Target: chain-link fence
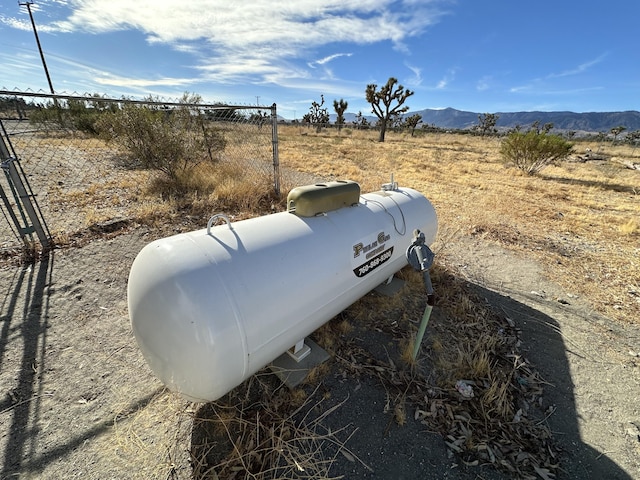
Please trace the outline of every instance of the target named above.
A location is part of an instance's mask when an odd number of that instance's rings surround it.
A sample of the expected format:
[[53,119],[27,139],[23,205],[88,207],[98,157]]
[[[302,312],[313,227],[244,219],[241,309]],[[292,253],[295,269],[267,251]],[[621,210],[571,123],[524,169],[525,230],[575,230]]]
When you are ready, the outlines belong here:
[[[142,193],[151,176],[159,172],[171,175],[175,164],[152,163],[147,165],[130,151],[139,141],[145,150],[159,149],[172,162],[181,160],[171,157],[170,145],[181,150],[197,144],[204,161],[231,166],[248,181],[258,184],[269,184],[278,196],[280,188],[276,106],[252,106],[205,104],[191,97],[176,101],[115,99],[96,96],[58,95],[23,92],[0,91],[0,153],[3,171],[0,175],[0,193],[4,218],[0,231],[0,255],[10,258],[30,244],[45,244],[49,233],[58,241],[72,244],[79,241],[88,228],[114,228],[120,222],[130,219],[132,208],[158,209],[149,198],[142,199]],[[111,140],[95,127],[99,117],[115,117],[126,111],[154,112],[155,118],[177,119],[182,114],[180,126],[173,121],[163,122],[163,130],[135,131],[125,121],[117,125],[128,130],[111,132]],[[128,148],[112,138],[125,135],[129,138]],[[177,146],[167,143],[167,137],[174,135],[177,128]],[[157,202],[163,202],[162,195],[157,195]]]

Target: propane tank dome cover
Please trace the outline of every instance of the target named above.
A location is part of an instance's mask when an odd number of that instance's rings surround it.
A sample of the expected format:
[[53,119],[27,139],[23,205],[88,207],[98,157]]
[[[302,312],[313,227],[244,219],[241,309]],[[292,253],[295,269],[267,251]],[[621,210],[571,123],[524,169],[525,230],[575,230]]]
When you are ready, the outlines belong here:
[[358,183],[348,180],[333,181],[298,187],[291,190],[287,198],[287,202],[288,212],[303,217],[311,217],[327,212],[354,205],[359,203],[360,193],[360,187]]

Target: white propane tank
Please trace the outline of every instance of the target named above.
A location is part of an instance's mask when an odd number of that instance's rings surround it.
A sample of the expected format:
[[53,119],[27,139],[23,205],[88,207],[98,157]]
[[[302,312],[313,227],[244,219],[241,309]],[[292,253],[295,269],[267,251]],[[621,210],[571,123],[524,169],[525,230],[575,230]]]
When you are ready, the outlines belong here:
[[405,252],[411,241],[414,228],[423,231],[428,245],[434,241],[437,230],[436,212],[430,202],[417,191],[388,183],[383,190],[360,196],[358,187],[355,204],[312,216],[283,212],[215,226],[204,229],[154,241],[143,248],[132,265],[128,285],[128,308],[135,337],[150,368],[164,384],[191,400],[202,402],[218,399],[285,352],[340,312],[389,278],[407,264]]

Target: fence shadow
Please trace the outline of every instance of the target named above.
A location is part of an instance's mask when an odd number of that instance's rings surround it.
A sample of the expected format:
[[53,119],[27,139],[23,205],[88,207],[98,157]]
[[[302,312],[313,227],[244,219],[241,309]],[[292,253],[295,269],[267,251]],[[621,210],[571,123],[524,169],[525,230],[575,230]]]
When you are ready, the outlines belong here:
[[[23,475],[37,475],[50,464],[84,446],[86,442],[107,432],[114,427],[114,419],[110,416],[97,420],[89,427],[70,431],[60,443],[43,447],[43,433],[41,425],[46,423],[50,412],[44,407],[46,398],[54,394],[49,390],[53,385],[47,378],[47,371],[53,367],[47,361],[46,349],[51,347],[52,340],[47,337],[50,315],[55,316],[56,305],[51,305],[50,297],[54,295],[53,278],[59,275],[59,270],[54,273],[54,251],[50,251],[38,262],[14,270],[0,303],[0,373],[15,372],[14,380],[1,385],[0,396],[0,421],[2,425],[2,443],[4,451],[0,451],[0,479],[17,478]],[[132,399],[118,419],[125,420],[152,402],[164,389],[160,387],[146,395]]]
[[19,360],[17,380],[13,389],[6,391],[5,396],[0,403],[0,412],[10,412],[11,419],[0,478],[8,478],[12,472],[20,471],[23,460],[32,456],[35,450],[38,422],[31,420],[40,418],[41,399],[45,393],[43,383],[38,380],[46,367],[44,363],[49,306],[48,286],[51,282],[53,267],[53,251],[37,263],[23,268],[14,277],[13,291],[8,294],[8,302],[1,318],[3,323],[0,335],[0,359],[4,357],[4,352],[13,333],[20,332],[21,341],[23,346],[21,359]]

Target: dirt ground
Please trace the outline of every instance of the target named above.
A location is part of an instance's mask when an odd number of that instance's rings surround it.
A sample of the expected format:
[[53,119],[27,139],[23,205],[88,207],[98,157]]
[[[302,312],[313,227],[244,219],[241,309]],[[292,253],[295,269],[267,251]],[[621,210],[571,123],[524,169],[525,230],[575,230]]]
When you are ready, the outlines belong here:
[[[0,269],[1,308],[0,346],[0,480],[19,478],[148,479],[193,478],[189,454],[190,440],[196,436],[191,418],[203,407],[186,402],[164,389],[147,367],[131,333],[126,306],[126,284],[129,268],[137,252],[154,237],[150,232],[140,229],[109,239],[98,239],[81,248],[58,250],[32,267]],[[437,260],[463,277],[492,307],[513,320],[522,331],[522,349],[546,381],[544,403],[548,408],[548,421],[561,454],[558,479],[640,479],[640,330],[636,327],[616,325],[592,311],[588,300],[547,282],[539,266],[479,237],[463,237],[451,242]],[[406,426],[390,425],[391,414],[385,412],[385,390],[373,380],[351,382],[329,370],[321,386],[339,406],[326,420],[332,429],[348,426],[350,436],[346,444],[353,456],[337,455],[330,471],[331,476],[349,478],[501,479],[510,477],[489,466],[467,466],[448,451],[442,437],[408,415]],[[361,337],[371,343],[362,348],[375,348],[376,336]],[[442,321],[435,307],[432,322]]]
[[548,419],[557,444],[564,453],[558,478],[640,478],[640,401],[640,330],[637,326],[617,325],[594,311],[586,298],[580,298],[570,291],[564,291],[545,279],[540,266],[525,258],[518,257],[493,244],[477,239],[464,238],[450,250],[445,261],[458,268],[492,306],[517,322],[522,330],[522,349],[548,383],[545,389],[545,403],[555,407]]

